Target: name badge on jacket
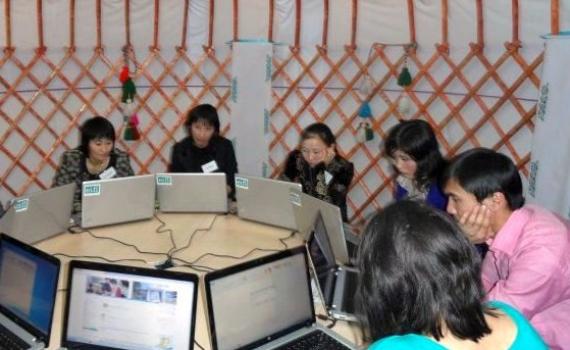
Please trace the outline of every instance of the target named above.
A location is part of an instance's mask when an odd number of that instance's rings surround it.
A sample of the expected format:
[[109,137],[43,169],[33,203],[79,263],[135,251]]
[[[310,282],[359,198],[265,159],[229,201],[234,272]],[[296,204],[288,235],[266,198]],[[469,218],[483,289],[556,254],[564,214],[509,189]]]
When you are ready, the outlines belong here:
[[202,169],[204,173],[211,173],[217,170],[218,170],[218,166],[215,160],[211,161],[202,165]]
[[117,173],[114,167],[109,167],[109,168],[102,172],[99,176],[100,179],[110,179],[115,177]]
[[333,175],[332,174],[325,170],[324,174],[325,176],[325,182],[327,186],[329,185],[333,178]]

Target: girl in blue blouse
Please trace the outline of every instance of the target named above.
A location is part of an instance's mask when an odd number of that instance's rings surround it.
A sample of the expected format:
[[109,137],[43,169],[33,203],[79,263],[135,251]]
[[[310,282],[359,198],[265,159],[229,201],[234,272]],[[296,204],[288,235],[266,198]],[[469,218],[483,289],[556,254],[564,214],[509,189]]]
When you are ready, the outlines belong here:
[[508,305],[500,302],[483,303],[483,293],[480,277],[480,258],[455,221],[445,213],[418,201],[402,200],[387,207],[373,218],[368,225],[359,248],[358,263],[360,274],[356,294],[356,306],[366,337],[374,341],[368,348],[372,350],[427,349],[439,350],[444,349],[544,350],[548,348],[538,334],[520,312]]
[[397,172],[395,196],[396,201],[405,198],[423,200],[434,207],[445,211],[447,200],[438,183],[439,176],[446,164],[439,150],[439,145],[432,127],[424,120],[412,120],[401,122],[390,130],[384,146],[386,155],[388,156]]

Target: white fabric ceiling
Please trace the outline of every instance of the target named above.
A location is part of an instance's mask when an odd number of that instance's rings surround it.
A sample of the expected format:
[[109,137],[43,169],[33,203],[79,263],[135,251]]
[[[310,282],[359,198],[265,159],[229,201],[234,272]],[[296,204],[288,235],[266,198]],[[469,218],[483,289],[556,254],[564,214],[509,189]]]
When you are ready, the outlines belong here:
[[[358,21],[356,42],[359,47],[369,47],[373,42],[396,43],[408,42],[410,37],[408,21],[407,0],[358,0]],[[37,12],[37,1],[31,0],[10,1],[11,15],[12,45],[22,49],[38,47]],[[520,39],[526,45],[537,45],[541,43],[540,36],[550,31],[550,0],[520,0]],[[449,40],[452,48],[464,46],[476,39],[476,0],[451,0],[449,4]],[[43,12],[45,45],[50,48],[69,46],[69,23],[70,1],[58,0],[43,0]],[[489,47],[500,46],[511,38],[512,0],[483,1],[484,11],[485,42]],[[239,4],[238,31],[239,38],[267,38],[269,18],[269,0],[240,0]],[[417,40],[420,46],[432,46],[441,41],[441,0],[414,0]],[[125,45],[124,14],[125,0],[102,0],[102,44],[107,47],[119,47]],[[160,1],[159,42],[162,47],[181,45],[184,1],[178,0]],[[134,46],[147,47],[153,42],[155,0],[131,0],[131,37]],[[339,48],[350,42],[352,10],[352,0],[334,0],[330,2],[329,21],[329,48]],[[301,47],[321,44],[324,0],[302,0],[301,5]],[[187,44],[191,49],[198,48],[207,43],[210,0],[190,0],[189,8]],[[81,47],[92,47],[96,45],[96,0],[77,0],[76,5],[76,46]],[[295,18],[295,0],[275,0],[274,41],[290,44],[294,42]],[[214,46],[220,46],[232,39],[233,0],[215,0],[214,5]],[[6,46],[6,0],[0,0],[0,46]],[[570,0],[561,0],[561,29],[570,28]]]

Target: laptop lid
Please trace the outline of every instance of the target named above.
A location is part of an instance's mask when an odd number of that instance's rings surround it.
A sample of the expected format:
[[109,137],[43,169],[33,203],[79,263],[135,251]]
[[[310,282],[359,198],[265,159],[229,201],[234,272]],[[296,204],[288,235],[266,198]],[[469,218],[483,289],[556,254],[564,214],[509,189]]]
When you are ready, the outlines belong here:
[[85,228],[133,221],[152,218],[154,214],[155,206],[155,192],[154,175],[143,175],[137,176],[82,182],[82,203],[81,226]]
[[70,224],[70,220],[76,183],[72,183],[67,185],[25,195],[12,200],[10,206],[5,214],[0,220],[0,232],[4,232],[28,244],[32,244],[66,231]]
[[4,234],[0,234],[0,319],[2,324],[29,344],[34,344],[44,343],[45,347],[49,345],[60,267],[60,261],[54,257],[33,247]]
[[236,196],[238,212],[238,216],[242,218],[285,228],[293,230],[297,229],[293,211],[288,201],[290,189],[302,190],[302,186],[297,183],[275,180],[238,174],[235,178]]
[[194,340],[198,283],[198,278],[195,274],[82,261],[70,261],[68,280],[68,290],[62,332],[62,346],[69,348],[154,350],[155,349],[192,349]]
[[318,212],[315,220],[314,227],[310,234],[306,244],[309,257],[315,279],[319,293],[324,304],[329,309],[333,301],[336,282],[336,271],[338,267],[333,254],[324,222],[320,212]]
[[306,243],[310,263],[317,288],[323,302],[330,315],[334,318],[350,321],[357,321],[354,308],[354,297],[358,280],[358,270],[355,268],[337,265],[332,250],[324,222],[319,212],[316,218],[313,230],[312,230]]
[[301,328],[312,325],[315,321],[315,316],[307,265],[307,257],[305,247],[298,247],[224,269],[205,274],[205,288],[212,344],[212,348],[216,350],[250,349],[258,347]]
[[226,178],[225,173],[213,173],[209,174],[197,173],[160,173],[156,175],[156,185],[157,197],[160,207],[160,212],[190,212],[225,213],[228,209],[228,196]]
[[299,231],[306,241],[308,236],[313,228],[317,215],[320,212],[329,237],[329,241],[331,245],[336,261],[341,264],[349,264],[350,260],[348,252],[347,245],[341,213],[339,207],[335,205],[316,198],[297,190],[291,190],[289,199]]

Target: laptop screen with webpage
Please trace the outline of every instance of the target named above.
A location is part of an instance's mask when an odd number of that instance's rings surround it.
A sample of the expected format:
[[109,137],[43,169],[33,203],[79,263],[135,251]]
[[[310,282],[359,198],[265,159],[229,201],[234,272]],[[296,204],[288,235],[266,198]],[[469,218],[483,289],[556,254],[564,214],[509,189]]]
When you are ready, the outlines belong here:
[[75,261],[70,264],[69,287],[62,344],[69,348],[91,345],[121,349],[192,349],[194,338],[195,313],[198,281],[196,275],[169,271],[162,271],[115,265]]
[[314,312],[308,276],[306,253],[304,249],[294,249],[214,272],[206,275],[206,289],[213,348],[222,350],[237,349],[249,349],[270,341],[299,328],[312,324],[314,320]]
[[59,273],[60,263],[58,259],[5,235],[0,235],[0,312],[28,331],[47,346],[51,329],[53,312],[55,303]]

